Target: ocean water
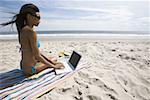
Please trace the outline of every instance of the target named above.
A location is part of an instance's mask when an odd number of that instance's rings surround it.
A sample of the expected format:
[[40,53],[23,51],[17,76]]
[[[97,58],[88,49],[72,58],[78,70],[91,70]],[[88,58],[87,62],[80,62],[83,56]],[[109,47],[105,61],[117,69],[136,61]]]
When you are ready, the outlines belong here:
[[[55,31],[37,31],[37,35],[40,37],[65,37],[74,38],[79,37],[77,38],[92,37],[90,38],[95,37],[112,37],[110,36],[115,37],[115,36],[119,37],[123,37],[127,36],[125,37],[131,36],[129,37],[133,36],[142,37],[140,36],[148,37],[146,36],[150,37],[150,33],[146,32],[132,31],[99,31],[87,30],[85,31],[81,30],[75,31],[77,30],[59,30]],[[18,36],[17,32],[12,31],[10,32],[0,32],[0,39],[6,39],[13,38],[17,38]]]
[[[57,31],[53,30],[55,31],[36,31],[38,35],[39,34],[57,34],[55,35],[60,34],[58,35],[63,34],[69,34],[67,35],[72,34],[88,34],[86,35],[91,34],[130,34],[141,35],[145,35],[150,34],[149,32],[137,31],[103,31],[89,30],[55,30]],[[14,31],[9,31],[11,32],[0,32],[0,35],[14,35],[18,33]]]

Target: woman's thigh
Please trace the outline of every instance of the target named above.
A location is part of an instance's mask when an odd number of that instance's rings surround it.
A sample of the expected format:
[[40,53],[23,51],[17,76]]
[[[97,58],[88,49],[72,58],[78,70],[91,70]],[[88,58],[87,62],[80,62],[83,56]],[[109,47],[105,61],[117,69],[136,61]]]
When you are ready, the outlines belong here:
[[35,65],[36,73],[38,73],[48,68],[51,68],[49,66],[40,62],[39,62]]
[[31,67],[22,68],[22,70],[26,76],[30,76],[35,74],[35,71],[34,66],[29,66]]
[[53,56],[47,58],[52,61],[57,61],[57,58],[55,57],[51,57]]

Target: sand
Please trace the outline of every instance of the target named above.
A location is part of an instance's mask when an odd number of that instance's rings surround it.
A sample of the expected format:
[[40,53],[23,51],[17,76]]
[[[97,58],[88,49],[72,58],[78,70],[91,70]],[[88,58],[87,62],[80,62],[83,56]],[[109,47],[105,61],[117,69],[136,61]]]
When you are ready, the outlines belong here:
[[[41,40],[41,45],[40,50],[44,55],[49,56],[53,56],[58,57],[58,53],[63,50],[64,50],[70,53],[74,50],[78,52],[82,55],[82,59],[86,59],[90,64],[86,66],[90,68],[88,68],[80,71],[71,78],[67,80],[62,84],[37,99],[40,100],[150,100],[150,40],[146,39],[138,39],[133,39],[99,39],[93,40],[95,39],[91,39],[66,40],[68,39],[60,40],[55,39],[51,40]],[[0,40],[0,72],[3,72],[18,68],[19,68],[19,63],[21,58],[21,54],[19,51],[19,45],[17,40],[13,40],[9,39],[10,40]]]

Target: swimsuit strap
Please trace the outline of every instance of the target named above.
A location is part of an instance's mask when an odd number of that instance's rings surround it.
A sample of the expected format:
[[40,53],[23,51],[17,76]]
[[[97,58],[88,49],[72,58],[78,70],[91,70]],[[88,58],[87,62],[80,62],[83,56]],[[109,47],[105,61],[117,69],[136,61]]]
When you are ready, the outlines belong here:
[[[20,46],[19,52],[23,51],[27,51],[31,49],[22,49]],[[41,41],[37,40],[37,45],[38,49],[40,46],[40,42]]]

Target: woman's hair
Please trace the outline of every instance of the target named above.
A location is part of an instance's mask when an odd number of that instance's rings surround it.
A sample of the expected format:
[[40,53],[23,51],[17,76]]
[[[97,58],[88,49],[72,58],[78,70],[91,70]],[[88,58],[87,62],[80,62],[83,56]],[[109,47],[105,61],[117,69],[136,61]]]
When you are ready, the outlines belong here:
[[18,34],[18,39],[20,44],[20,32],[22,28],[26,25],[27,21],[27,14],[31,14],[35,15],[36,12],[39,12],[38,6],[37,8],[34,4],[26,4],[22,6],[20,10],[19,14],[14,15],[11,21],[4,23],[0,24],[0,25],[4,26],[11,25],[9,24],[13,25],[15,23],[17,28]]

